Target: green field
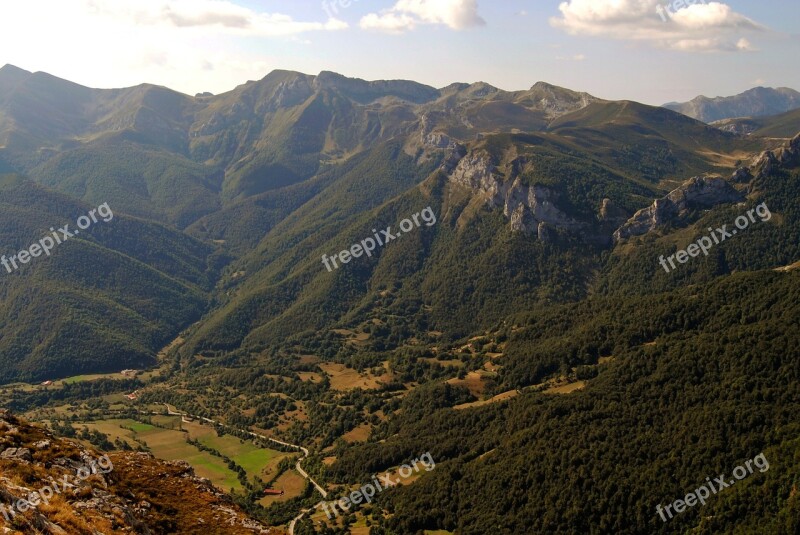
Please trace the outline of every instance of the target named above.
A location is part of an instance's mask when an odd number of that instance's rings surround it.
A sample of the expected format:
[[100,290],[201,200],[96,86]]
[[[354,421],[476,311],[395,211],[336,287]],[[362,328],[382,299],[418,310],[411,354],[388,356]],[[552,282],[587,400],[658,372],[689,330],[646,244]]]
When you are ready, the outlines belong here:
[[270,479],[281,459],[291,454],[283,453],[275,450],[259,448],[251,441],[245,441],[230,435],[217,436],[216,432],[210,426],[202,425],[196,422],[183,423],[183,427],[193,439],[231,459],[237,464],[243,467],[251,478],[260,478],[266,481]]
[[178,416],[171,416],[165,415],[161,416],[155,415],[150,417],[151,421],[156,425],[160,427],[164,427],[177,430],[181,430],[182,428],[181,418]]
[[149,432],[155,430],[153,429],[157,429],[152,425],[131,420],[128,420],[129,423],[123,425],[129,428],[134,432],[138,434],[139,433]]
[[[108,435],[113,442],[118,437],[135,447],[138,441],[147,445],[155,457],[165,460],[183,460],[191,464],[198,476],[207,478],[217,487],[227,492],[232,490],[241,491],[242,487],[235,473],[228,468],[223,460],[206,452],[202,451],[186,442],[187,434],[180,431],[162,428],[128,419],[111,419],[102,421],[73,424],[75,428],[79,429],[85,426],[91,429],[95,429]],[[166,417],[162,418],[174,420],[178,417]]]
[[127,442],[133,449],[145,444],[157,458],[168,460],[183,460],[189,462],[195,469],[197,475],[211,480],[214,485],[225,491],[235,490],[241,492],[242,486],[235,473],[228,468],[224,460],[206,451],[201,450],[186,441],[191,438],[229,458],[244,469],[252,480],[260,479],[266,482],[276,475],[280,460],[293,454],[258,447],[251,441],[245,441],[230,435],[218,436],[212,427],[194,422],[183,422],[179,416],[155,415],[150,418],[154,425],[129,419],[112,419],[72,424],[77,429],[84,427],[107,434],[112,442],[118,439]]
[[125,378],[118,373],[110,373],[108,374],[102,374],[80,375],[62,379],[62,380],[53,382],[55,385],[62,384],[73,384],[81,382],[90,381],[96,380],[104,378],[113,379],[121,379]]

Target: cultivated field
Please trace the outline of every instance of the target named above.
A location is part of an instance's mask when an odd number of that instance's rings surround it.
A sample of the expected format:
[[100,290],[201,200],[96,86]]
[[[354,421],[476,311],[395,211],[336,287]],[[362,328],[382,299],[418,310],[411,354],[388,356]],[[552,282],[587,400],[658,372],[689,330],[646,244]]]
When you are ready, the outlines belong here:
[[[229,458],[244,469],[252,480],[268,481],[277,474],[278,465],[282,459],[293,454],[270,449],[260,448],[253,442],[228,435],[218,436],[212,427],[194,422],[184,422],[179,416],[155,415],[150,418],[154,425],[127,419],[112,419],[72,424],[77,431],[85,427],[91,430],[96,430],[108,436],[112,442],[120,439],[134,448],[145,446],[158,458],[166,460],[183,460],[191,464],[198,476],[208,478],[215,486],[225,491],[242,491],[243,488],[234,471],[230,470],[223,459],[207,451],[203,451],[187,442],[188,437],[196,440],[205,446]],[[288,495],[296,486],[289,477],[287,484],[287,497],[297,496],[302,490],[302,485],[297,493]]]
[[273,485],[273,489],[285,491],[283,496],[266,496],[259,501],[262,506],[267,507],[276,502],[282,502],[301,495],[303,492],[307,483],[305,479],[294,470],[289,470],[280,476]]

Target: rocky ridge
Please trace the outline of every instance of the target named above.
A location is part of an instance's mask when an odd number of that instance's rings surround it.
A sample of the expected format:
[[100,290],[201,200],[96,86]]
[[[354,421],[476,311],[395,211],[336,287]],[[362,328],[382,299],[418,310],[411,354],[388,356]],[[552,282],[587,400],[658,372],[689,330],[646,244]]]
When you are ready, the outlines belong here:
[[734,188],[724,179],[720,177],[701,177],[697,176],[690,179],[661,199],[655,200],[651,206],[638,211],[621,227],[614,232],[613,238],[615,243],[631,237],[643,235],[655,229],[663,227],[669,223],[686,216],[691,208],[711,208],[720,204],[727,203],[740,202],[744,200],[744,196]]
[[137,533],[154,535],[162,533],[279,534],[282,530],[264,526],[248,517],[224,494],[215,489],[207,479],[197,477],[191,467],[183,461],[166,462],[157,460],[147,452],[115,452],[105,456],[71,440],[57,438],[45,430],[27,423],[0,408],[0,533],[15,534],[39,533],[56,535]]
[[655,200],[651,206],[638,211],[623,225],[613,233],[614,244],[632,237],[643,235],[667,225],[686,216],[691,208],[711,208],[717,205],[744,201],[745,195],[730,184],[749,184],[747,193],[752,193],[758,180],[770,175],[780,166],[800,164],[800,133],[784,145],[774,150],[764,151],[747,166],[739,167],[727,180],[721,177],[693,177],[661,199]]
[[[522,175],[527,163],[523,155],[511,161],[508,169],[499,169],[488,153],[480,149],[471,149],[443,134],[422,131],[427,147],[446,150],[446,156],[441,168],[450,183],[467,188],[483,199],[488,209],[502,209],[512,231],[534,234],[539,240],[547,240],[553,230],[590,234],[587,241],[597,241],[602,228],[592,228],[591,223],[575,220],[557,206],[558,195],[551,187],[523,184]],[[611,238],[615,244],[635,236],[640,236],[685,218],[692,209],[709,209],[722,204],[743,202],[748,194],[752,192],[758,180],[770,174],[779,166],[796,164],[800,162],[800,133],[782,147],[762,152],[748,165],[740,167],[727,179],[717,176],[694,176],[647,207],[639,210],[630,219],[609,199],[603,199],[597,223],[606,228],[611,223],[615,229]]]

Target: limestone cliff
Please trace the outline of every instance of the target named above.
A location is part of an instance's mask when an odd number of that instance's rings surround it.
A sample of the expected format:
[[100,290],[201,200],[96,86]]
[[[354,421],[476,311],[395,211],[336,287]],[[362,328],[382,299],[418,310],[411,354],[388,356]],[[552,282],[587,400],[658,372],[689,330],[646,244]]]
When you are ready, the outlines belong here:
[[750,165],[738,168],[727,181],[720,177],[693,177],[664,197],[653,202],[651,206],[638,211],[624,224],[614,232],[614,242],[616,243],[634,236],[639,236],[660,228],[685,216],[691,208],[711,208],[720,204],[739,202],[744,201],[744,195],[730,184],[749,184],[748,193],[752,193],[760,180],[770,175],[781,166],[797,165],[800,161],[800,133],[791,140],[777,149],[764,151],[752,161]]
[[614,233],[614,239],[615,243],[633,236],[640,236],[685,216],[693,208],[710,208],[723,203],[741,202],[745,197],[723,179],[719,177],[693,177],[661,199],[655,200],[652,205],[639,211]]
[[479,152],[470,152],[459,158],[465,151],[454,151],[445,164],[445,169],[448,173],[450,182],[469,188],[484,198],[489,209],[502,208],[504,216],[509,220],[512,231],[535,233],[541,240],[546,237],[547,227],[575,231],[584,228],[584,224],[570,217],[555,204],[557,194],[543,185],[524,185],[519,170],[525,163],[521,157],[512,162],[512,176],[508,179],[503,177],[487,155]]

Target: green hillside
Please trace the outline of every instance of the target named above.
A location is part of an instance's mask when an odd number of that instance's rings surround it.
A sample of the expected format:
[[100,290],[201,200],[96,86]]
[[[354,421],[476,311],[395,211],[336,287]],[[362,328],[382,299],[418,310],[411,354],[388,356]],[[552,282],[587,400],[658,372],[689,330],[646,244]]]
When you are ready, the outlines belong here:
[[[678,175],[683,166],[653,168],[658,177],[642,177],[631,153],[625,156],[605,146],[620,147],[644,128],[653,128],[641,143],[658,145],[677,162],[680,155],[693,154],[694,172],[728,170],[706,154],[729,144],[728,150],[735,151],[745,143],[701,123],[666,110],[630,104],[614,111],[618,121],[593,127],[587,134],[576,117],[569,126],[555,126],[552,133],[489,135],[468,145],[468,158],[482,158],[492,163],[506,184],[518,179],[523,186],[547,186],[559,210],[579,223],[579,232],[552,231],[552,240],[532,240],[524,233],[511,232],[502,213],[481,206],[480,198],[449,180],[446,171],[414,166],[398,144],[377,147],[303,185],[274,193],[273,198],[285,193],[284,201],[267,211],[269,197],[254,197],[191,228],[196,235],[231,241],[234,247],[267,233],[253,251],[232,264],[220,287],[219,308],[211,313],[184,351],[234,349],[243,343],[250,347],[273,347],[283,343],[287,333],[366,321],[380,302],[381,316],[406,316],[411,309],[417,323],[454,339],[487,327],[515,310],[584,298],[616,226],[665,188],[652,179]],[[440,216],[437,225],[402,242],[396,242],[347,269],[328,274],[320,260],[323,254],[331,255],[372,234],[372,229],[396,225],[406,216],[429,206]],[[604,199],[611,199],[622,219],[599,220]],[[396,343],[415,332],[404,323],[388,328],[406,334],[391,337]],[[258,230],[249,235],[243,222],[253,222]],[[390,290],[390,300],[378,295]]]
[[[199,318],[206,304],[207,292],[216,277],[210,261],[212,249],[190,238],[159,225],[114,212],[111,221],[100,220],[82,234],[55,246],[50,256],[42,255],[10,273],[4,268],[0,274],[0,308],[3,320],[0,324],[0,358],[3,363],[0,381],[31,380],[146,366],[154,363],[155,353],[171,339],[176,331]],[[50,235],[48,228],[70,224],[74,231],[77,218],[89,212],[91,206],[42,188],[24,179],[5,175],[0,186],[0,207],[5,216],[0,221],[0,240],[4,245],[3,254],[9,257]]]
[[[393,513],[379,533],[411,533],[421,529],[443,529],[465,534],[530,532],[535,533],[625,533],[726,532],[745,526],[762,533],[791,533],[798,528],[798,499],[792,488],[798,486],[798,382],[800,371],[789,333],[799,319],[798,272],[786,274],[762,273],[743,274],[705,286],[635,299],[605,298],[532,314],[509,339],[509,354],[528,361],[519,368],[545,369],[549,362],[530,362],[531,350],[545,354],[553,367],[565,369],[601,355],[614,357],[613,363],[602,365],[586,390],[565,396],[525,393],[509,402],[463,411],[425,406],[372,439],[388,441],[349,448],[330,472],[337,479],[356,481],[429,450],[438,467],[415,485],[381,496],[381,505]],[[691,509],[665,524],[656,513],[656,504],[667,504],[696,488],[707,475],[730,474],[733,467],[763,452],[771,468],[712,498],[705,507]],[[743,304],[752,322],[741,322],[742,309],[733,304]],[[561,325],[560,333],[552,336],[551,325]],[[595,347],[580,345],[590,336]]]
[[800,123],[800,110],[794,110],[786,113],[765,118],[758,118],[759,128],[753,133],[758,136],[765,137],[790,138],[796,134]]
[[[391,518],[369,517],[383,527],[377,533],[408,533],[423,529],[440,529],[467,534],[492,532],[515,533],[523,529],[536,533],[715,533],[742,530],[763,533],[792,533],[799,528],[797,411],[799,370],[792,332],[800,317],[797,270],[774,271],[800,256],[796,238],[800,221],[797,204],[800,168],[784,169],[758,183],[759,199],[772,207],[774,220],[720,245],[719,254],[686,267],[688,271],[665,276],[655,259],[666,238],[614,253],[597,282],[603,293],[571,304],[533,309],[509,316],[485,337],[505,341],[503,365],[489,395],[514,389],[523,392],[510,401],[468,410],[452,410],[459,401],[435,403],[436,397],[417,397],[400,405],[404,413],[374,431],[368,444],[348,448],[327,473],[336,481],[357,481],[429,449],[438,467],[418,483],[382,497],[381,506],[392,513]],[[701,484],[704,477],[725,473],[762,452],[769,461],[769,470],[715,496],[702,508],[695,507],[664,524],[655,511],[656,504],[666,505]],[[556,375],[589,382],[584,389],[565,396],[542,394],[536,386]],[[729,220],[742,207],[713,210],[697,222],[699,229]]]

